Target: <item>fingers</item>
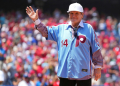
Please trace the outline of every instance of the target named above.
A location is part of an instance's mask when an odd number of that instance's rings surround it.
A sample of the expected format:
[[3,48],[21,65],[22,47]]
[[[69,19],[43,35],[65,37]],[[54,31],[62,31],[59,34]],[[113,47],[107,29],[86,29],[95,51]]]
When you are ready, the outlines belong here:
[[26,13],[29,14],[29,12],[27,8],[26,9]]
[[37,17],[38,15],[38,8],[36,11]]
[[33,8],[30,6],[26,8],[26,13],[28,14],[32,12],[34,12]]
[[34,12],[33,8],[30,6],[29,6],[32,12]]
[[100,77],[101,79],[101,69],[97,68],[98,69],[94,69],[94,74],[96,82]]
[[100,77],[101,79],[101,74],[95,74],[95,78],[96,82]]
[[30,12],[29,7],[26,8],[26,13],[29,14]]

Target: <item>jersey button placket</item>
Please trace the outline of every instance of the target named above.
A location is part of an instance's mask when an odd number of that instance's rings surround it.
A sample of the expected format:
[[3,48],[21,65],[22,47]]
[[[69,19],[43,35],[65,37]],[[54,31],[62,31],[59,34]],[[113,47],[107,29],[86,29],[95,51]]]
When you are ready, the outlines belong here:
[[71,67],[72,65],[71,56],[69,60],[69,65],[68,74],[68,78],[70,78],[71,74]]
[[69,52],[70,56],[69,54],[70,58],[69,56],[70,59],[69,60],[69,67],[68,74],[68,78],[72,77],[71,76],[72,64],[72,60],[71,53],[73,40],[72,39],[71,48]]

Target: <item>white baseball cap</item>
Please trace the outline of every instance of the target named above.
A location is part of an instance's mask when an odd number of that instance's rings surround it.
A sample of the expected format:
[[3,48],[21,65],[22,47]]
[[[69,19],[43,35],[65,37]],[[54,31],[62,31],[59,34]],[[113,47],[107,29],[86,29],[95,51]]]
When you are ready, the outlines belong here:
[[0,81],[4,81],[5,77],[4,76],[4,72],[0,70]]
[[67,12],[74,11],[76,11],[83,12],[83,8],[81,4],[77,3],[73,3],[69,5],[69,8]]

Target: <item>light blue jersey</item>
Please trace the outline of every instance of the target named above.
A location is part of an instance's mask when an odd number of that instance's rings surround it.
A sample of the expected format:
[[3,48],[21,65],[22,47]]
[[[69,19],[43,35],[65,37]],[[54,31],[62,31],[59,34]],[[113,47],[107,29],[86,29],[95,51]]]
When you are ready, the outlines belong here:
[[80,79],[91,75],[91,66],[92,54],[98,50],[100,49],[99,42],[98,44],[97,38],[93,29],[91,25],[86,23],[84,23],[81,21],[80,23],[82,24],[77,31],[77,35],[76,39],[74,36],[72,39],[72,30],[71,25],[67,24],[62,24],[57,26],[47,27],[48,32],[48,36],[47,40],[52,40],[57,42],[58,48],[58,63],[59,63],[57,75],[59,76],[57,77],[67,78],[76,79]]

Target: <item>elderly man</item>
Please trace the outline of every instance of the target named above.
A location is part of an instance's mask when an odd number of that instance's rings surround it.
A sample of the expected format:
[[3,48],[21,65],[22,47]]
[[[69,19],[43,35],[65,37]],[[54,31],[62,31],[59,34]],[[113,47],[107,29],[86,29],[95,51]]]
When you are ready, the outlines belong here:
[[38,17],[38,8],[35,13],[33,9],[31,6],[26,8],[26,12],[28,15],[34,22],[36,26],[36,28],[42,35],[42,36],[46,37],[47,40],[52,40],[57,42],[58,48],[58,63],[59,63],[57,75],[59,77],[60,81],[60,86],[75,86],[77,83],[77,86],[91,86],[91,81],[92,75],[91,71],[92,67],[92,61],[95,66],[94,71],[95,80],[98,80],[101,76],[101,69],[103,65],[103,59],[101,54],[100,47],[98,42],[97,37],[91,25],[86,23],[83,23],[82,19],[84,15],[83,11],[83,7],[78,3],[73,3],[71,4],[70,5],[68,11],[70,22],[67,24],[63,24],[56,26],[49,27],[42,24],[42,23]]

